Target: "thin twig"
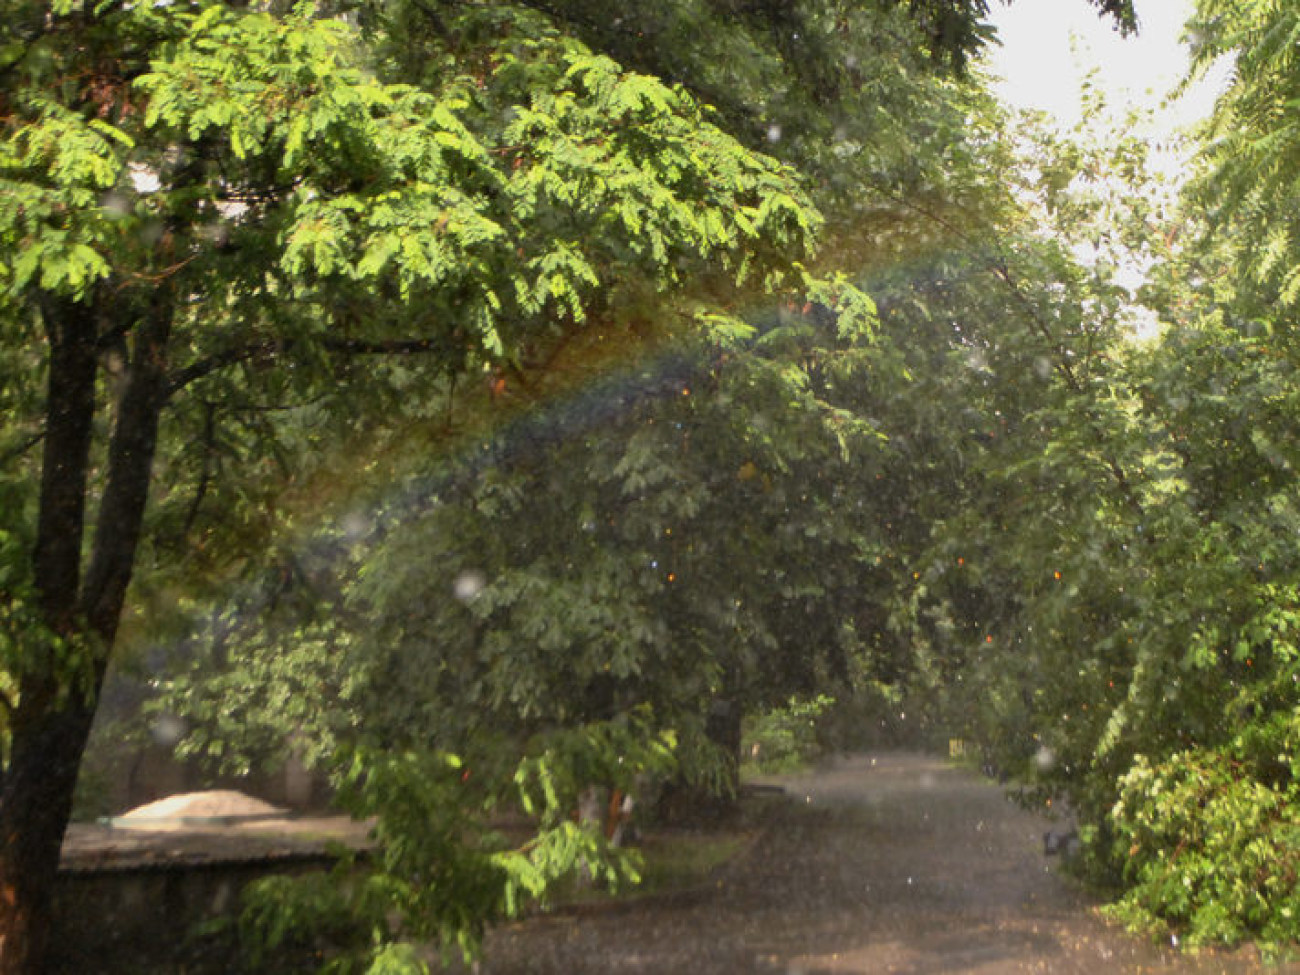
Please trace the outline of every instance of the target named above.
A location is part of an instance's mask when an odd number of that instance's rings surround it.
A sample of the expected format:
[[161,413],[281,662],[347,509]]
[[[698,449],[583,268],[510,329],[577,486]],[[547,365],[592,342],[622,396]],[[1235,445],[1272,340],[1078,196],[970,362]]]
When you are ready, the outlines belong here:
[[42,429],[28,438],[23,442],[7,451],[0,458],[0,466],[4,466],[16,460],[45,438],[45,430]]
[[225,350],[185,367],[173,375],[168,388],[169,397],[191,383],[223,368],[264,357],[269,358],[290,355],[299,347],[315,344],[329,353],[348,356],[414,355],[442,352],[444,347],[438,340],[432,338],[373,341],[346,339],[322,338],[314,343],[307,341],[269,339]]

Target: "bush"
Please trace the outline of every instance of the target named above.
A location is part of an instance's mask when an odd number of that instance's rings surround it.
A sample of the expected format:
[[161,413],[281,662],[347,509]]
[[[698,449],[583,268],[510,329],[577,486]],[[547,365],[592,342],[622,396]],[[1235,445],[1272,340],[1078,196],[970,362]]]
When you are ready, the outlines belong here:
[[808,700],[792,697],[786,706],[776,708],[745,721],[742,735],[743,751],[747,761],[762,772],[781,772],[794,770],[807,764],[821,752],[817,731],[819,720],[836,701],[825,694]]
[[1118,854],[1126,858],[1129,890],[1108,912],[1136,931],[1180,931],[1186,945],[1231,944],[1252,936],[1266,948],[1296,941],[1300,931],[1300,818],[1295,784],[1273,785],[1259,778],[1251,764],[1219,751],[1196,749],[1177,754],[1155,766],[1141,756],[1121,782],[1121,797],[1112,812]]

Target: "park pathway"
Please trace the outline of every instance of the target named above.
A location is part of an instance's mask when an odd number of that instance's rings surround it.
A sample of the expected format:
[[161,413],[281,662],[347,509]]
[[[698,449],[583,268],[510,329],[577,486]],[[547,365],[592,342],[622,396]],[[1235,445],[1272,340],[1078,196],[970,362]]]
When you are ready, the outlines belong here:
[[1042,856],[1042,832],[1052,824],[1009,803],[995,784],[929,756],[884,753],[845,758],[815,772],[768,781],[784,786],[791,801],[776,806],[760,839],[706,889],[686,895],[537,918],[492,931],[481,968],[483,975],[621,975],[625,973],[704,975],[863,973],[963,973],[977,975],[1008,972],[1081,973],[1300,973],[1300,966],[1263,967],[1250,950],[1191,958],[1133,939],[1094,917],[1088,900],[1055,874],[1057,863]]

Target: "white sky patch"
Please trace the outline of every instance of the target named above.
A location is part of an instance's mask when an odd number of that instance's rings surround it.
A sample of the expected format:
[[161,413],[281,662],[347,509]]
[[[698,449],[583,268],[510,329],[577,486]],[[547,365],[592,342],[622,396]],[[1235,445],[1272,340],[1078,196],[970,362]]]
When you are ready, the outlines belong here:
[[[1129,126],[1133,111],[1151,116],[1130,133],[1148,139],[1153,146],[1150,165],[1171,180],[1170,193],[1189,172],[1191,145],[1174,139],[1208,117],[1228,78],[1230,65],[1220,64],[1175,99],[1174,92],[1187,78],[1191,51],[1183,40],[1185,22],[1193,14],[1194,0],[1135,0],[1139,32],[1126,38],[1086,0],[1019,0],[1010,5],[994,4],[990,13],[1002,45],[991,47],[985,65],[994,78],[993,91],[1013,109],[1045,111],[1064,132],[1084,123],[1096,134]],[[1135,260],[1116,269],[1115,282],[1134,291],[1145,281],[1149,265]],[[1160,329],[1153,312],[1136,305],[1131,308],[1133,335],[1143,339],[1153,337]],[[1091,83],[1102,95],[1108,111],[1105,119],[1083,119],[1084,83]],[[1076,255],[1087,263],[1093,256],[1080,252]]]
[[157,192],[161,187],[161,183],[156,171],[142,163],[131,161],[128,165],[130,179],[136,192],[143,194]]
[[1019,0],[1010,6],[995,3],[991,12],[1002,45],[991,50],[987,66],[1001,80],[993,86],[1001,99],[1016,108],[1045,110],[1067,128],[1077,124],[1082,118],[1081,87],[1086,76],[1096,68],[1095,82],[1121,117],[1133,108],[1152,108],[1157,114],[1151,136],[1158,138],[1203,119],[1209,112],[1226,76],[1226,69],[1212,72],[1173,104],[1162,104],[1187,73],[1189,50],[1181,40],[1185,21],[1192,14],[1193,0],[1136,0],[1139,34],[1125,38],[1085,0]]

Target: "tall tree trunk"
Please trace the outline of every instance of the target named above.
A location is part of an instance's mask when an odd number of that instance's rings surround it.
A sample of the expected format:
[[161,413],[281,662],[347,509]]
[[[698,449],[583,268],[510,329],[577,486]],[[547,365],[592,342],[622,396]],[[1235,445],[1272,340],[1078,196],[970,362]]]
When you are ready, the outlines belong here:
[[716,745],[726,758],[727,784],[732,795],[719,797],[729,806],[739,789],[740,780],[739,775],[742,746],[742,708],[735,699],[718,697],[712,702],[706,722],[705,732],[709,740]]
[[76,609],[80,580],[88,462],[95,405],[96,333],[92,306],[46,296],[40,305],[50,348],[43,464],[33,574],[47,634],[30,634],[24,671],[17,675],[20,695],[10,723],[11,747],[0,799],[0,973],[39,972],[43,966],[54,876],[62,834],[70,812],[71,797],[82,746],[71,747],[80,734],[75,721],[58,721],[60,668],[79,636]]
[[46,969],[54,889],[62,840],[71,812],[78,770],[93,719],[94,708],[71,700],[60,706],[18,707],[0,814],[0,973],[7,975],[41,975]]
[[166,346],[170,334],[172,307],[170,288],[158,288],[143,319],[136,327],[130,372],[119,403],[89,566],[83,582],[81,571],[90,438],[95,405],[96,335],[94,305],[49,298],[41,304],[51,348],[46,430],[37,543],[33,554],[34,576],[48,633],[39,653],[32,651],[18,677],[19,697],[11,722],[11,749],[0,798],[0,975],[41,975],[46,971],[51,913],[62,839],[70,817],[78,773],[124,603],[141,534],[160,416],[167,397]]

